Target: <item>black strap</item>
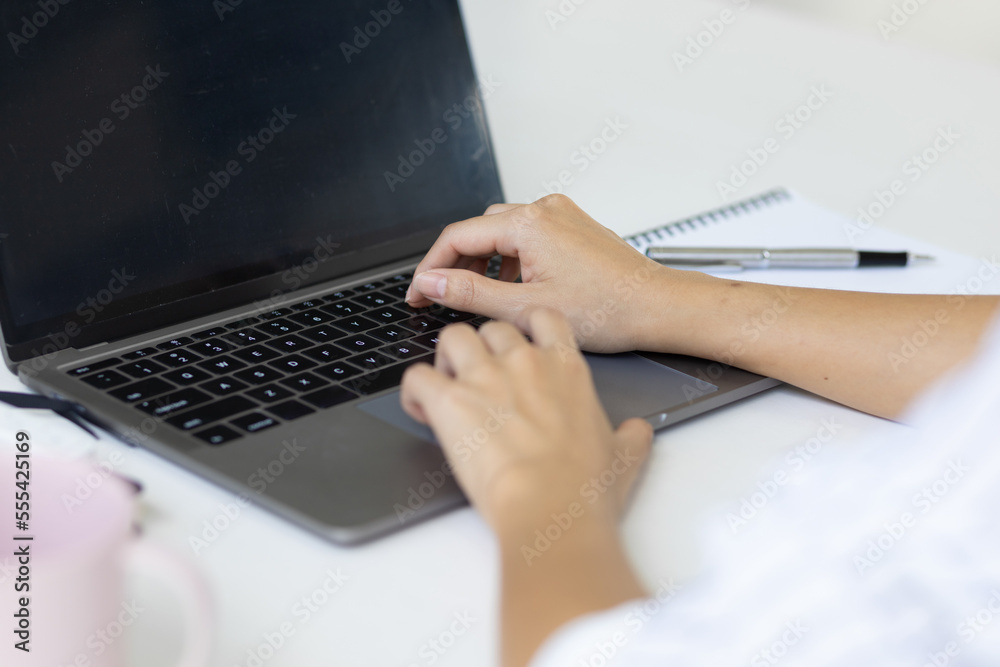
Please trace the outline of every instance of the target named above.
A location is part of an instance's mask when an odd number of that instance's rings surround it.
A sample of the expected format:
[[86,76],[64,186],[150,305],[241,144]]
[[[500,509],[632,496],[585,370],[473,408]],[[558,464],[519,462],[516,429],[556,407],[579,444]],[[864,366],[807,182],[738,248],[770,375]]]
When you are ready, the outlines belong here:
[[98,435],[85,423],[76,405],[67,401],[50,398],[35,394],[26,394],[10,392],[0,392],[0,402],[22,409],[49,409],[72,422],[96,439]]

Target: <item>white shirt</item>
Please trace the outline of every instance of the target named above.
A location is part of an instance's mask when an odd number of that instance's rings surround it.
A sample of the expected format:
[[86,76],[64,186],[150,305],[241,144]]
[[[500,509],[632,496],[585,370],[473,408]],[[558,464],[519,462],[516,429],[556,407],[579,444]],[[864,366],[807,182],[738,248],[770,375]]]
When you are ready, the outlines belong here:
[[948,665],[1000,666],[1000,441],[1000,321],[987,336],[978,359],[912,406],[907,422],[919,428],[908,437],[872,438],[860,447],[830,453],[823,466],[810,466],[763,512],[733,534],[726,519],[735,509],[727,507],[706,547],[708,562],[703,575],[681,591],[658,591],[659,596],[577,619],[558,630],[537,653],[531,667],[675,666],[768,666],[941,667]]

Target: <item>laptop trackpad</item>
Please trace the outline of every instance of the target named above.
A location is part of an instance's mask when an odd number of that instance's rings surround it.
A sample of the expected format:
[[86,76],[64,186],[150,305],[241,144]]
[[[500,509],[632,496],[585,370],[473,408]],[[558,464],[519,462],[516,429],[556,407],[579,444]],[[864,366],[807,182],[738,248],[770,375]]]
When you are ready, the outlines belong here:
[[[602,403],[612,423],[616,426],[630,417],[645,417],[664,412],[704,395],[717,391],[719,387],[632,353],[615,355],[586,355]],[[432,442],[436,441],[430,429],[410,418],[400,406],[399,392],[395,391],[357,405],[361,410],[415,436]]]

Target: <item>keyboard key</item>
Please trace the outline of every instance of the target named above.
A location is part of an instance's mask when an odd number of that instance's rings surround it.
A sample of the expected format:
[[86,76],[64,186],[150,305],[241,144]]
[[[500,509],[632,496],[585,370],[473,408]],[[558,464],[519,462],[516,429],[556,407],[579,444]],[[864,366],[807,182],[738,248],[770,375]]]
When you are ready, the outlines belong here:
[[301,392],[307,392],[319,388],[328,384],[328,381],[317,376],[311,373],[301,373],[297,375],[283,380],[280,383],[291,389]]
[[203,406],[198,407],[183,414],[177,415],[166,420],[171,425],[182,430],[192,430],[219,420],[224,419],[257,407],[256,403],[243,396],[231,396]]
[[269,362],[269,365],[281,371],[288,373],[297,373],[315,367],[317,363],[302,356],[298,355],[291,355]]
[[336,344],[351,353],[356,353],[376,348],[383,344],[381,341],[366,335],[355,335],[339,340]]
[[435,349],[440,340],[440,332],[436,332],[423,335],[413,339],[413,342],[430,349]]
[[259,413],[255,412],[231,421],[230,423],[252,434],[277,426],[281,423],[275,418]]
[[296,352],[314,346],[314,342],[295,335],[290,335],[281,338],[268,341],[266,345],[280,351],[287,353]]
[[349,358],[347,361],[353,365],[368,371],[383,367],[395,363],[395,359],[379,352],[372,351],[367,353]]
[[322,307],[320,310],[329,314],[336,318],[353,316],[365,311],[367,308],[349,301],[340,301]]
[[433,311],[432,316],[448,324],[454,323],[465,322],[474,318],[475,315],[449,309],[444,309],[437,311]]
[[376,290],[380,288],[385,284],[384,281],[373,281],[360,286],[355,288],[357,293],[362,293],[371,291]]
[[186,366],[202,360],[202,357],[188,350],[177,350],[159,355],[153,359],[158,362],[173,368],[178,368]]
[[211,357],[225,354],[232,351],[235,346],[228,343],[225,338],[217,338],[196,343],[190,346],[190,350],[207,357]]
[[366,308],[381,308],[397,301],[388,295],[380,292],[372,292],[354,297],[352,301]]
[[371,336],[381,341],[388,343],[397,342],[408,339],[414,335],[412,331],[397,325],[389,325],[375,330],[369,331],[367,335]]
[[427,315],[417,315],[397,323],[419,333],[423,333],[440,330],[447,325],[443,322]]
[[247,392],[248,396],[263,403],[271,403],[283,400],[293,396],[293,392],[276,384],[270,384],[258,387]]
[[409,286],[409,280],[408,282],[393,285],[384,289],[383,292],[398,300],[404,299],[407,293]]
[[346,381],[344,386],[362,395],[370,395],[388,389],[397,387],[400,383],[405,370],[411,365],[420,361],[430,362],[432,356],[428,355],[405,362],[379,369],[373,372]]
[[123,360],[132,361],[155,355],[159,351],[155,348],[144,348],[126,354],[121,357]]
[[71,375],[78,377],[103,369],[112,367],[119,363],[119,359],[109,359],[98,362],[95,362],[87,365],[78,367],[67,372]]
[[409,318],[411,315],[395,308],[380,308],[369,312],[365,315],[374,320],[383,324],[388,324],[397,322]]
[[343,361],[340,361],[317,368],[312,372],[335,381],[341,381],[356,376],[362,372],[358,369]]
[[331,342],[339,338],[343,337],[345,333],[333,327],[325,325],[300,332],[300,335],[319,343]]
[[84,376],[83,381],[99,389],[109,389],[126,383],[131,381],[131,379],[113,370],[104,370],[90,375]]
[[401,273],[388,278],[385,282],[390,285],[402,283],[408,284],[412,279],[412,273]]
[[158,349],[164,351],[176,349],[193,342],[193,338],[183,337],[179,337],[159,344],[155,347]]
[[346,298],[353,296],[356,292],[350,289],[346,289],[337,291],[326,296],[327,300],[338,300]]
[[131,403],[142,400],[146,400],[158,395],[175,389],[174,385],[159,378],[151,378],[121,387],[108,392],[113,396],[125,402]]
[[209,329],[191,334],[191,338],[199,341],[222,335],[228,331],[223,327],[217,327],[215,328]]
[[222,338],[231,344],[235,347],[245,347],[254,345],[270,339],[269,335],[253,329],[244,329],[228,334]]
[[286,421],[294,420],[315,412],[314,409],[296,400],[291,400],[267,407],[267,411]]
[[283,336],[300,330],[304,328],[303,326],[295,323],[287,319],[275,319],[258,326],[257,329],[267,334],[275,336]]
[[273,349],[259,345],[254,347],[238,350],[232,353],[232,356],[248,363],[263,363],[280,357],[281,353]]
[[357,395],[342,387],[338,386],[330,386],[305,395],[300,398],[305,401],[319,408],[326,409],[338,405],[357,398]]
[[207,373],[199,369],[194,367],[175,370],[165,374],[164,378],[176,384],[183,385],[189,385],[201,382],[212,377]]
[[151,376],[166,370],[165,367],[150,360],[146,359],[127,364],[117,369],[135,378],[142,378]]
[[198,386],[201,388],[218,396],[227,396],[233,394],[246,388],[248,385],[231,377],[215,378]]
[[226,324],[225,328],[232,331],[245,329],[256,325],[263,321],[259,316],[250,316],[246,318]]
[[334,316],[317,309],[295,313],[287,317],[287,319],[307,327],[319,325],[329,321]]
[[303,355],[311,359],[320,363],[327,363],[339,360],[349,356],[348,352],[332,345],[324,345],[304,351]]
[[287,308],[281,308],[268,311],[269,312],[262,313],[260,317],[264,320],[271,320],[283,317],[293,312],[293,311]]
[[194,388],[187,388],[166,394],[155,399],[138,403],[136,407],[146,413],[159,417],[164,417],[209,401],[211,397],[207,394]]
[[393,344],[380,349],[379,351],[397,359],[405,360],[414,358],[423,355],[428,354],[428,350],[410,341]]
[[220,445],[242,437],[238,432],[228,427],[219,425],[204,430],[194,434],[197,437],[212,445]]
[[258,366],[235,373],[235,377],[254,385],[260,385],[279,380],[285,377],[284,373],[266,366]]
[[243,361],[227,356],[225,357],[220,357],[198,364],[198,368],[217,374],[226,374],[248,367]]
[[297,311],[309,310],[317,308],[325,303],[325,300],[318,298],[316,299],[310,300],[291,306],[291,309]]

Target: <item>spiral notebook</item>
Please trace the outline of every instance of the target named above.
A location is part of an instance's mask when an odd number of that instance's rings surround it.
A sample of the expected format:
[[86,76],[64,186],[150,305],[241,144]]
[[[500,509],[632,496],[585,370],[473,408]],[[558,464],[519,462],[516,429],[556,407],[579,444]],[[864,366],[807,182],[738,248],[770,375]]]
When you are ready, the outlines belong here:
[[[912,293],[955,293],[975,289],[977,272],[984,266],[991,267],[992,257],[976,259],[916,239],[855,220],[824,208],[789,190],[778,189],[624,238],[641,253],[651,246],[758,247],[771,248],[794,247],[822,247],[896,251],[902,250],[934,256],[935,262],[902,268],[844,269],[794,269],[749,270],[725,276],[741,280],[784,285],[865,291]],[[981,287],[983,293],[1000,291],[1000,278],[995,285]]]

